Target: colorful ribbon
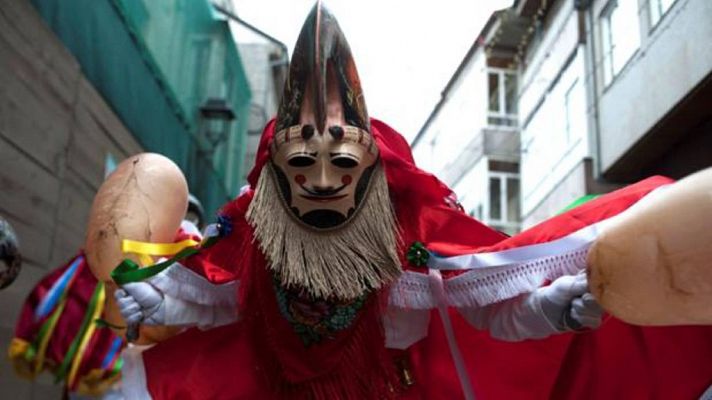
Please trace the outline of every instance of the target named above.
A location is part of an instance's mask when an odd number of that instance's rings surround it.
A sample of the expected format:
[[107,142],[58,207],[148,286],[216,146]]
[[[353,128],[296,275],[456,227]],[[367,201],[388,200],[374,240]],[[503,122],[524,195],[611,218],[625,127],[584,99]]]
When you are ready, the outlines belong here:
[[588,202],[595,199],[595,198],[600,197],[600,194],[590,194],[582,196],[581,196],[565,207],[560,211],[556,215],[561,214],[575,208]]
[[[123,340],[119,337],[115,337],[101,364],[101,369],[104,370],[110,369],[112,363],[116,361],[122,347]],[[98,323],[96,327],[100,327]]]
[[25,355],[26,360],[31,361],[34,357],[34,373],[36,374],[42,371],[44,363],[47,347],[66,304],[67,294],[69,290],[85,264],[83,263],[84,257],[80,255],[62,275],[58,281],[50,290],[46,297],[40,302],[41,312],[35,314],[35,318],[39,318],[39,315],[45,315],[55,308],[51,315],[41,326],[37,336]]
[[199,244],[196,240],[188,239],[175,243],[154,243],[135,241],[126,239],[122,241],[122,253],[133,253],[139,255],[142,264],[146,266],[154,264],[152,256],[167,256],[177,254],[182,250],[189,247],[194,247]]
[[82,337],[77,353],[73,360],[71,368],[68,376],[67,385],[69,388],[73,387],[74,381],[78,372],[81,362],[87,349],[89,343],[97,326],[93,321],[97,319],[102,314],[105,301],[105,290],[103,282],[99,282],[95,290],[95,296],[93,296],[92,300],[95,304],[90,306],[91,314],[91,321]]
[[48,320],[43,323],[37,337],[28,350],[26,357],[28,361],[35,357],[34,372],[36,374],[41,372],[43,366],[47,348],[50,338],[51,338],[60,316],[64,309],[66,302],[66,294],[63,294],[59,304]]
[[[99,316],[104,304],[105,295],[103,282],[99,282],[96,286],[81,324],[78,333],[73,340],[55,376],[55,384],[61,381],[71,373],[70,366],[75,374],[84,351],[95,328],[94,320]],[[67,386],[71,387],[71,380],[75,377],[70,375],[70,380],[67,381]]]
[[[136,263],[129,259],[125,259],[112,271],[111,276],[116,284],[121,285],[128,283],[143,281],[158,274],[174,263],[195,254],[199,253],[200,250],[211,246],[217,241],[219,237],[209,237],[200,244],[190,239],[168,245],[183,245],[182,249],[176,253],[167,253],[169,254],[175,254],[170,258],[160,263],[142,268]],[[136,242],[142,244],[138,247],[144,250],[149,249],[153,246],[166,246],[159,249],[162,253],[169,250],[174,250],[179,247],[171,248],[164,244],[156,244]],[[194,247],[185,247],[187,246],[196,246]],[[133,244],[128,247],[137,245]]]
[[78,275],[79,267],[84,260],[84,256],[80,255],[73,261],[69,267],[53,285],[47,293],[42,299],[35,312],[35,322],[43,318],[47,315],[55,308],[75,277]]

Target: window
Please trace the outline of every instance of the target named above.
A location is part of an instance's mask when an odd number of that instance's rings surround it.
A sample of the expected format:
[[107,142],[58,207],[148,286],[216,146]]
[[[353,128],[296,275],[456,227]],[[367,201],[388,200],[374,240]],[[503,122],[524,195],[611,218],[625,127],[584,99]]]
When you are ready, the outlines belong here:
[[669,10],[676,0],[648,0],[650,23],[651,28],[656,26],[657,24],[665,14]]
[[501,221],[503,213],[502,206],[502,188],[504,180],[499,176],[493,176],[489,178],[489,188],[490,204],[489,219],[493,221]]
[[519,223],[521,210],[520,205],[520,184],[518,174],[502,172],[490,172],[489,177],[489,207],[488,216],[486,223],[490,224],[497,229],[501,230],[509,234],[516,233],[519,227]]
[[483,207],[482,204],[478,204],[476,208],[471,209],[468,214],[470,216],[478,220],[482,221],[482,211]]
[[604,9],[601,15],[601,22],[604,84],[608,85],[613,79],[623,68],[628,61],[638,48],[640,44],[639,21],[637,10],[637,0],[611,0]]
[[519,193],[520,195],[519,179],[516,177],[506,177],[506,213],[508,222],[518,223],[520,215],[520,204]]
[[517,81],[516,74],[512,71],[497,69],[489,69],[488,76],[488,124],[495,126],[517,126]]

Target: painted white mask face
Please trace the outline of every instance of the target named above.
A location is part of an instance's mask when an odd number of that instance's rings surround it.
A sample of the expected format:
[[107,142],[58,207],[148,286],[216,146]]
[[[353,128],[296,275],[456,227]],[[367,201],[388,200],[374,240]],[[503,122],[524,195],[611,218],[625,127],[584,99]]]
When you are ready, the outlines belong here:
[[327,132],[317,133],[313,124],[306,124],[293,126],[276,133],[272,143],[272,165],[284,204],[294,216],[304,223],[316,229],[334,228],[345,224],[357,210],[368,190],[370,178],[378,157],[377,148],[370,133],[357,127],[337,124],[327,125]]

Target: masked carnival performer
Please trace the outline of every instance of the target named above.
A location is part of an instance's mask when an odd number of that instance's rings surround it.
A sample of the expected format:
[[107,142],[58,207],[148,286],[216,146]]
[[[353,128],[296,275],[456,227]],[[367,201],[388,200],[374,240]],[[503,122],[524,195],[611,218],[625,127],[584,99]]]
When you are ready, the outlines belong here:
[[[70,399],[100,398],[105,399],[121,399],[118,387],[122,362],[120,355],[127,342],[111,329],[96,324],[97,319],[107,319],[105,301],[108,294],[104,284],[93,275],[85,251],[81,250],[72,259],[45,275],[34,287],[24,302],[15,326],[15,332],[8,348],[8,354],[17,376],[28,379],[35,379],[40,373],[48,372],[54,375],[55,382],[62,384],[66,397]],[[202,238],[192,222],[184,220],[174,239],[175,244],[189,239],[196,243]]]
[[75,396],[100,396],[108,393],[120,377],[121,362],[119,354],[126,341],[108,329],[98,329],[93,320],[102,317],[105,292],[102,284],[92,275],[83,252],[79,253],[63,265],[47,274],[33,289],[24,303],[15,327],[15,334],[9,346],[8,353],[16,373],[25,379],[34,379],[39,374],[46,371],[53,374],[57,383],[61,382],[67,395],[71,398]]
[[123,386],[125,398],[184,399],[341,399],[570,398],[696,398],[712,381],[710,331],[702,328],[649,329],[631,326],[610,318],[597,330],[603,312],[587,291],[585,252],[595,236],[595,224],[617,215],[671,181],[655,177],[589,202],[510,239],[469,217],[458,208],[451,190],[415,165],[407,142],[384,122],[369,119],[352,54],[335,18],[319,3],[308,16],[298,39],[277,117],[264,128],[249,189],[222,209],[214,231],[216,243],[145,281],[125,284],[115,295],[127,323],[195,326],[135,356],[124,359]]

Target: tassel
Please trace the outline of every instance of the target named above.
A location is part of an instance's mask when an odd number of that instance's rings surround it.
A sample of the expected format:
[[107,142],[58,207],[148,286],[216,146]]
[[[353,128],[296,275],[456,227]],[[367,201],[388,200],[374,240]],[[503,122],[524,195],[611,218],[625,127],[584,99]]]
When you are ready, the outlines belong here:
[[350,222],[340,229],[327,232],[319,232],[305,227],[295,219],[282,203],[272,169],[264,167],[258,182],[255,195],[247,213],[247,220],[252,227],[260,249],[266,256],[269,266],[283,287],[290,289],[303,289],[315,298],[349,300],[356,298],[366,292],[384,287],[400,276],[401,268],[398,253],[400,242],[396,220],[390,199],[385,173],[379,165],[374,172],[371,183],[362,205]]

